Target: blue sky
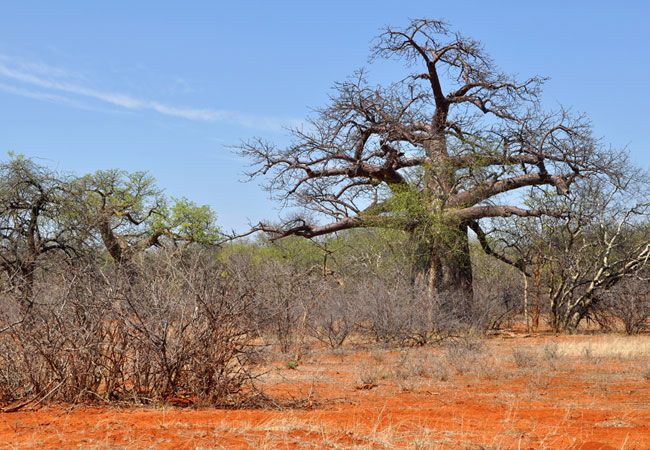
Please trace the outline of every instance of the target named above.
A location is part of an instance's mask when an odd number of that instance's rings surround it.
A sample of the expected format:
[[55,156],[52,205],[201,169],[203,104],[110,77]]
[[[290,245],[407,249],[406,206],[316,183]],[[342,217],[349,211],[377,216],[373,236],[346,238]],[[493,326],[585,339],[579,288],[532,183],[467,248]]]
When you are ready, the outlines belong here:
[[[627,146],[637,164],[650,169],[650,147],[647,141],[650,69],[650,3],[641,1],[613,2],[467,2],[414,1],[406,2],[356,1],[300,2],[296,1],[256,2],[178,1],[34,2],[0,1],[0,154],[15,151],[78,174],[109,168],[150,171],[169,195],[184,196],[214,207],[224,228],[243,230],[248,222],[277,218],[278,210],[255,183],[241,183],[246,163],[230,153],[228,146],[255,135],[286,143],[283,126],[298,122],[314,108],[325,104],[332,84],[367,64],[369,43],[383,25],[405,25],[410,17],[441,17],[462,33],[480,40],[501,68],[524,78],[536,74],[550,77],[543,100],[550,109],[562,104],[590,114],[597,134],[616,147]],[[373,79],[390,81],[400,74],[394,66],[378,65],[370,68]]]

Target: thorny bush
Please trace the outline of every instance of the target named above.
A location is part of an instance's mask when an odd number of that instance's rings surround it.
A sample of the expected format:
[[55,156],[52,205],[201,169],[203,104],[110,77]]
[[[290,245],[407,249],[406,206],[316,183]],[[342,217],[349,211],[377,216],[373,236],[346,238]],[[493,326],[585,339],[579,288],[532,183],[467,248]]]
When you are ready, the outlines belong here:
[[251,284],[245,278],[245,273],[222,263],[207,252],[199,251],[161,251],[142,256],[136,272],[104,267],[91,263],[56,272],[48,272],[39,282],[32,308],[25,312],[17,299],[5,294],[0,328],[0,402],[48,399],[69,402],[115,401],[142,403],[161,402],[184,396],[195,403],[227,406],[241,402],[252,387],[252,360],[255,350],[251,343],[252,335],[248,318],[252,300]]

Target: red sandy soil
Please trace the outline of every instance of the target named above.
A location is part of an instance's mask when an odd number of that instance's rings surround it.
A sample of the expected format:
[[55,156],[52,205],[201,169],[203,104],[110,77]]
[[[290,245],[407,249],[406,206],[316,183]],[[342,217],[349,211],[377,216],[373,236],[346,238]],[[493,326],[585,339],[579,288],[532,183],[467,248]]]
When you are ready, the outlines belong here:
[[[338,351],[315,350],[300,360],[296,369],[288,369],[286,361],[278,360],[260,380],[260,387],[275,398],[293,398],[303,400],[302,408],[226,410],[164,407],[154,408],[75,407],[49,406],[37,410],[0,414],[0,448],[396,448],[515,448],[650,449],[650,368],[650,337],[595,336],[519,337],[514,338],[494,337],[484,341],[483,350],[467,368],[457,369],[443,347],[427,347],[407,350],[349,349]],[[552,360],[544,355],[545,345],[550,342],[558,343],[561,356]],[[518,350],[534,355],[529,363],[517,364],[512,354]]]

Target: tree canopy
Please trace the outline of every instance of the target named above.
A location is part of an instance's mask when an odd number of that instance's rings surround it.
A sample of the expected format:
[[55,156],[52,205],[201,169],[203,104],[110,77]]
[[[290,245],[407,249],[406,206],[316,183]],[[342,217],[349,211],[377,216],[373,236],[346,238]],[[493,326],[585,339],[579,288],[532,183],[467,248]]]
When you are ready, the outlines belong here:
[[278,237],[297,235],[309,238],[351,228],[364,227],[400,228],[410,233],[422,244],[418,258],[428,280],[437,290],[460,289],[471,295],[471,266],[467,241],[469,228],[481,233],[482,220],[497,217],[537,217],[555,213],[547,208],[529,208],[514,199],[533,188],[544,189],[550,195],[566,195],[576,179],[603,176],[615,179],[624,176],[627,160],[626,153],[606,147],[593,136],[588,117],[565,110],[546,111],[539,100],[544,79],[536,76],[521,81],[501,71],[479,42],[454,31],[443,21],[417,18],[404,28],[387,27],[376,39],[371,52],[372,58],[398,60],[406,68],[402,78],[387,85],[370,85],[363,69],[347,80],[336,84],[331,100],[302,126],[291,130],[292,142],[284,148],[258,138],[241,144],[241,151],[252,163],[251,177],[264,177],[265,186],[277,200],[317,213],[314,219],[306,213],[277,225],[261,222],[256,228]]

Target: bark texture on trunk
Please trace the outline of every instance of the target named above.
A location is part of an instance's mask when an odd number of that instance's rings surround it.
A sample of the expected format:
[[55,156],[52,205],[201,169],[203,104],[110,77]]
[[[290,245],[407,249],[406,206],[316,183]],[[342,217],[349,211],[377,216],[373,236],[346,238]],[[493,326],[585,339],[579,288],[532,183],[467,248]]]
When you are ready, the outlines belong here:
[[445,294],[451,294],[458,296],[466,301],[471,301],[473,297],[473,276],[469,246],[468,227],[464,225],[456,225],[445,233],[444,239],[423,240],[413,237],[415,250],[411,278],[412,282],[425,281],[431,293],[438,295]]
[[460,225],[455,228],[450,230],[445,239],[435,243],[432,253],[430,272],[429,279],[430,286],[435,287],[436,293],[452,293],[460,295],[468,300],[472,298],[473,294],[473,278],[469,245],[468,230],[466,225]]

